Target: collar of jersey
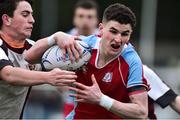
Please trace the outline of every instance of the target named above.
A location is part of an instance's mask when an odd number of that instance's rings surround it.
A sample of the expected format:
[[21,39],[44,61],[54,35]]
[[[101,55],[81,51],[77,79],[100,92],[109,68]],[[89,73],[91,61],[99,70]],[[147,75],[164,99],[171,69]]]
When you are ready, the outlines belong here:
[[18,40],[14,40],[9,37],[9,36],[2,33],[0,33],[1,38],[10,46],[13,48],[23,48],[25,43],[25,41],[19,42]]

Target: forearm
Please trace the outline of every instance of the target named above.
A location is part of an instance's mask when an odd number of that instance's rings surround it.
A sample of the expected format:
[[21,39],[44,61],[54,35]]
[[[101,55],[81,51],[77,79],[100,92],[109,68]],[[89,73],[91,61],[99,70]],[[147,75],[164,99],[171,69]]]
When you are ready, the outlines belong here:
[[48,76],[49,75],[44,72],[32,71],[30,71],[28,70],[15,67],[8,66],[4,68],[3,68],[2,72],[0,72],[4,74],[1,74],[1,78],[9,83],[9,84],[23,86],[28,86],[37,85],[41,84],[46,83],[46,80]]
[[131,103],[123,103],[115,100],[113,103],[112,108],[111,106],[110,111],[122,117],[127,118],[140,118],[144,119],[147,118],[147,108],[143,106],[137,105],[139,104]]
[[[55,44],[59,45],[60,48],[64,48],[67,49],[65,48],[69,45],[68,44],[72,44],[73,42],[70,43],[70,41],[67,45],[66,41],[72,37],[72,36],[67,34],[63,32],[57,32],[52,35],[46,38],[41,39],[36,42],[26,53],[25,56],[25,60],[32,64],[39,63],[41,59],[44,52],[49,48]],[[74,41],[73,39],[72,41]]]
[[175,101],[172,101],[170,105],[172,109],[174,109],[179,115],[180,113],[180,96],[178,96],[173,100]]
[[43,38],[45,39],[38,40],[26,53],[25,56],[25,60],[32,64],[37,63],[39,63],[43,54],[50,46],[48,44],[47,38]]
[[114,113],[124,118],[137,118],[146,119],[147,117],[148,111],[148,107],[147,92],[143,92],[143,93],[132,95],[130,97],[130,101],[132,102],[127,103],[121,102],[113,99],[107,96],[102,95],[100,99],[100,106],[101,106]]

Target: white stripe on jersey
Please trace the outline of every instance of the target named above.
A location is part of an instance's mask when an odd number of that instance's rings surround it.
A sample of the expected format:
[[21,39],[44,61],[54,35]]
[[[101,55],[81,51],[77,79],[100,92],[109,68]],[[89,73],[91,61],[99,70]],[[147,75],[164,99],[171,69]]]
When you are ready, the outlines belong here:
[[94,46],[95,49],[99,49],[99,46],[101,38],[98,38],[97,41]]
[[149,97],[150,97],[155,101],[166,93],[170,88],[164,83],[163,82],[156,74],[155,72],[154,72],[149,68],[145,65],[143,65],[144,76],[148,83],[149,85],[150,83],[150,88],[151,88],[149,92],[148,93]]
[[4,49],[0,48],[0,60],[4,60],[2,59],[6,60],[9,60],[7,56],[3,50]]

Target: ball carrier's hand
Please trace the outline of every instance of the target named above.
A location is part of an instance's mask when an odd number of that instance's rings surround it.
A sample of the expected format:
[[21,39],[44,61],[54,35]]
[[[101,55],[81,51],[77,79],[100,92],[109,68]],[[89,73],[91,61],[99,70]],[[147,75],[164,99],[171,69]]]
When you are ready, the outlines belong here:
[[62,32],[58,32],[54,34],[54,38],[56,43],[62,50],[62,52],[65,59],[66,54],[67,52],[72,63],[76,61],[78,61],[78,60],[82,55],[82,51],[78,44],[77,45],[76,40],[80,40],[80,38],[76,36],[72,36],[64,33]]
[[93,83],[92,86],[87,86],[80,83],[76,82],[73,84],[77,87],[68,87],[68,89],[76,92],[76,94],[70,94],[71,97],[76,97],[76,101],[81,102],[83,102],[95,104],[99,104],[100,102],[101,96],[103,95],[96,80],[94,75],[91,76],[92,82]]

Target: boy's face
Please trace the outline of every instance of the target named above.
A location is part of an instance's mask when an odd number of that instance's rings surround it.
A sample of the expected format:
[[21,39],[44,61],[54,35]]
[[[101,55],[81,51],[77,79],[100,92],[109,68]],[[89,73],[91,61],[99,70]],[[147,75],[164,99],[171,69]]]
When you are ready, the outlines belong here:
[[33,17],[32,15],[32,11],[33,13],[31,5],[27,2],[26,1],[22,1],[20,2],[19,2],[12,18],[10,18],[11,20],[9,27],[9,30],[17,36],[19,36],[21,39],[22,37],[26,38],[30,37],[32,32],[33,27],[33,23],[35,22]]
[[122,51],[123,47],[129,40],[132,32],[132,28],[130,24],[122,24],[116,21],[110,21],[102,23],[101,23],[99,27],[100,33],[102,38],[101,43],[101,48],[103,48],[105,54],[107,55],[114,56],[118,54]]
[[98,22],[97,13],[96,9],[90,9],[78,8],[75,10],[74,21],[74,25],[78,30],[81,35],[91,35],[93,33],[97,26]]

